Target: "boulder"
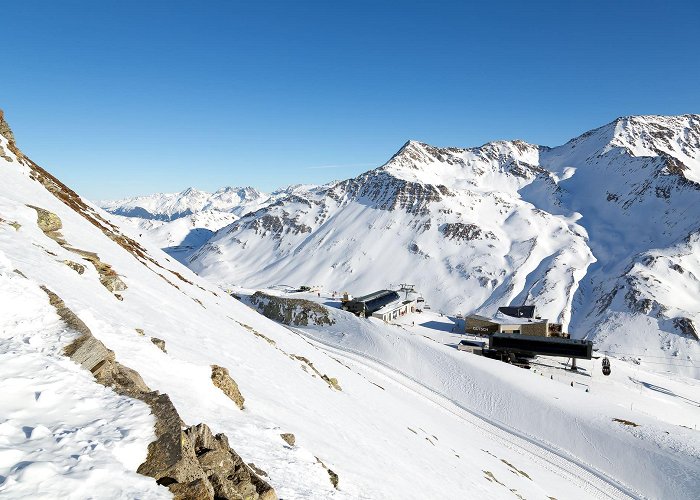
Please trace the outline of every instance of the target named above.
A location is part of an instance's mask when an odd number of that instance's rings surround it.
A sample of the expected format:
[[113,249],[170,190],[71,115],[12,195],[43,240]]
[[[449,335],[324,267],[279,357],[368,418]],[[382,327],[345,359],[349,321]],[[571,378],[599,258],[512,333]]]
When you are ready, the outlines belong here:
[[165,346],[165,341],[161,339],[153,337],[149,340],[155,345],[162,351],[165,353],[167,353]]
[[244,409],[244,399],[235,381],[231,378],[227,369],[217,365],[211,365],[212,370],[211,379],[214,385],[227,395],[240,409]]
[[44,233],[52,233],[58,231],[62,228],[62,221],[58,215],[42,208],[31,205],[27,205],[37,212],[37,224]]
[[295,435],[291,433],[283,433],[279,436],[290,446],[294,446],[295,444]]

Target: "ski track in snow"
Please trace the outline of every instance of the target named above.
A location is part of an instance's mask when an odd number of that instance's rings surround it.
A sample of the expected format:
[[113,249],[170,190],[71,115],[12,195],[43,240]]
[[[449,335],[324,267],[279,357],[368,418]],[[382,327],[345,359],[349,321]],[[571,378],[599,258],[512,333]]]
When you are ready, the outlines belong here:
[[488,434],[502,444],[520,454],[527,456],[529,461],[536,462],[554,472],[564,475],[593,498],[608,499],[619,499],[642,498],[641,496],[613,479],[557,449],[522,433],[504,424],[482,415],[422,383],[404,372],[380,360],[358,351],[328,343],[299,329],[289,328],[293,332],[311,341],[314,346],[351,360],[391,380],[405,389],[428,399],[445,410],[462,419],[465,424],[472,426]]

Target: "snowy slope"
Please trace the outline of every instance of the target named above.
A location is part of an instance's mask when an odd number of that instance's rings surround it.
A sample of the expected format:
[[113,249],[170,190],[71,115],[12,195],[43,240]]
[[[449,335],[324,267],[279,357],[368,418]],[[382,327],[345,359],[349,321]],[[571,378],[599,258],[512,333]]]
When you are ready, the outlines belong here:
[[[226,432],[232,447],[247,461],[264,470],[281,499],[339,498],[404,499],[483,497],[490,498],[625,498],[624,490],[649,497],[687,497],[697,489],[697,437],[693,431],[674,429],[673,439],[660,440],[665,425],[644,417],[645,435],[634,439],[617,428],[595,424],[585,414],[577,424],[622,441],[631,461],[638,454],[644,463],[669,474],[634,474],[636,462],[626,467],[605,465],[606,447],[592,449],[583,457],[575,447],[564,458],[537,444],[538,439],[564,446],[557,435],[549,436],[549,423],[527,428],[534,436],[529,441],[515,429],[496,430],[449,401],[438,401],[392,374],[370,369],[360,362],[341,359],[338,354],[264,318],[167,257],[126,227],[122,229],[27,159],[18,158],[6,137],[2,137],[0,157],[0,370],[4,396],[0,404],[0,495],[4,498],[150,498],[169,497],[168,489],[133,472],[144,457],[154,428],[146,406],[94,383],[87,373],[61,355],[62,349],[77,333],[60,322],[41,286],[51,289],[115,355],[118,361],[141,374],[148,387],[168,394],[186,424],[207,423],[214,432]],[[546,396],[528,404],[520,372],[503,371],[496,387],[507,388],[530,415],[546,415],[550,407]],[[211,364],[227,367],[246,399],[243,411],[211,383]],[[465,398],[477,391],[498,397],[483,377],[443,382],[452,395],[463,386]],[[443,354],[419,350],[415,365],[445,375]],[[39,226],[35,207],[49,212],[61,220],[60,236]],[[378,344],[387,351],[387,331],[373,330],[365,348]],[[110,291],[103,283],[105,266],[126,286]],[[337,490],[319,459],[340,477]],[[554,396],[541,381],[532,381],[532,388]],[[297,444],[290,446],[279,435],[294,432]],[[502,418],[502,405],[491,406],[493,420]],[[162,339],[166,351],[159,349],[150,338]],[[335,387],[315,372],[337,380]]]
[[[431,305],[445,312],[492,314],[499,305],[534,303],[543,317],[562,322],[574,336],[591,338],[613,355],[657,358],[658,368],[700,377],[700,346],[695,325],[700,324],[700,297],[691,293],[697,286],[697,252],[688,249],[698,232],[700,216],[700,118],[696,114],[676,117],[625,117],[554,148],[533,145],[520,141],[500,141],[469,149],[439,148],[410,140],[387,164],[352,179],[319,187],[305,186],[221,229],[189,259],[188,266],[202,276],[224,283],[253,287],[312,284],[357,295],[405,282],[415,284]],[[676,276],[657,265],[644,271],[645,280],[634,277],[653,255],[663,255],[669,269],[690,268],[681,278],[688,297],[678,300],[671,284]]]
[[206,210],[187,215],[168,221],[145,218],[114,215],[113,218],[118,224],[133,228],[139,235],[155,246],[163,250],[174,258],[181,262],[186,262],[193,252],[197,250],[211,238],[216,231],[236,221],[239,217],[233,213],[214,210]]

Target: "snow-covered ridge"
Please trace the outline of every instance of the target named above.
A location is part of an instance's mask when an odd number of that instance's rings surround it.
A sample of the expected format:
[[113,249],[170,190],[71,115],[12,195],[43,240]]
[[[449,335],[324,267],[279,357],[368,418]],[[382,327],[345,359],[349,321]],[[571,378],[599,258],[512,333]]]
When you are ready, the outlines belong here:
[[[700,116],[684,115],[675,117],[647,116],[621,118],[556,147],[537,146],[521,141],[496,141],[474,148],[440,148],[416,141],[409,141],[385,164],[351,179],[288,194],[223,228],[187,260],[189,267],[207,278],[256,288],[281,283],[317,283],[336,290],[349,289],[356,295],[403,282],[415,283],[434,306],[447,313],[493,313],[499,305],[535,303],[544,316],[561,322],[576,336],[597,339],[602,350],[663,357],[658,367],[700,376],[700,345],[688,325],[700,325],[700,297],[679,300],[650,281],[638,294],[652,295],[661,306],[651,309],[634,306],[631,301],[612,301],[602,310],[597,305],[621,285],[615,280],[628,275],[648,252],[668,253],[699,230],[700,214]],[[625,280],[625,286],[639,288],[639,280]],[[631,325],[644,315],[644,328]],[[693,280],[695,274],[686,274],[684,279]]]
[[113,201],[102,201],[96,202],[100,207],[115,215],[169,221],[199,212],[208,211],[228,212],[239,216],[248,211],[253,210],[265,203],[270,196],[251,187],[224,187],[212,193],[201,191],[190,187],[178,193],[160,193]]

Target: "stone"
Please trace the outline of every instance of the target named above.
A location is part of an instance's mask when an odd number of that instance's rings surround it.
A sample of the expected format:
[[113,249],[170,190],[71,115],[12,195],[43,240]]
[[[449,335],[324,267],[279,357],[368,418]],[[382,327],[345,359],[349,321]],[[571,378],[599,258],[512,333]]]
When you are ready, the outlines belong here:
[[161,339],[153,337],[150,338],[151,342],[155,345],[162,351],[165,353],[167,353],[165,345],[165,341]]
[[256,474],[260,476],[267,477],[268,475],[265,471],[256,466],[254,463],[251,462],[247,464]]
[[111,292],[123,291],[127,289],[127,286],[116,273],[112,274],[108,273],[106,274],[100,274],[100,283]]
[[233,483],[224,476],[214,471],[209,477],[209,480],[213,488],[215,494],[215,498],[219,499],[236,500],[252,500],[255,496],[250,496],[244,497],[239,491]]
[[59,216],[45,209],[36,206],[28,205],[31,208],[37,212],[37,224],[44,233],[52,233],[58,231],[62,228],[62,222]]
[[205,472],[209,473],[212,471],[231,470],[235,469],[235,464],[234,459],[228,449],[224,450],[215,450],[207,451],[200,455],[198,457],[199,462]]
[[236,382],[231,378],[227,369],[217,365],[211,365],[212,370],[211,379],[214,385],[227,395],[240,409],[244,409],[244,398],[241,393]]
[[327,472],[329,476],[329,479],[334,488],[336,489],[338,488],[339,478],[337,474],[332,470],[325,465],[318,457],[315,457],[317,461]]
[[193,446],[181,428],[180,417],[167,394],[152,394],[147,395],[142,399],[149,405],[156,420],[155,427],[156,440],[150,443],[148,447],[148,455],[145,462],[137,468],[138,473],[154,477],[160,484],[169,485],[173,483],[189,483],[198,479],[206,480],[207,476],[198,462]]
[[[228,449],[228,442],[214,437],[210,429],[206,424],[201,423],[196,425],[192,426],[185,430],[185,433],[190,440],[194,447],[195,453],[199,456],[209,451],[213,450]],[[222,434],[217,436],[223,436]]]
[[295,445],[295,435],[291,433],[284,433],[280,434],[281,437],[288,445],[293,446]]
[[76,272],[81,275],[84,274],[85,270],[85,266],[83,265],[70,260],[64,260],[63,263]]
[[188,483],[173,483],[167,487],[173,495],[174,500],[214,500],[214,490],[211,484],[208,480],[201,479],[197,479]]

